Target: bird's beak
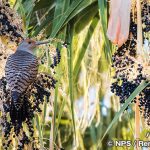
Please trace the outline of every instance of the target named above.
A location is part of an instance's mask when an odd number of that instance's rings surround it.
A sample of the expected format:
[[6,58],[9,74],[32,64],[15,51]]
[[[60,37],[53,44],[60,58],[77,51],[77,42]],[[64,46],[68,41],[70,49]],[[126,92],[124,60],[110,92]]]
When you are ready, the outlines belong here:
[[38,41],[37,40],[36,45],[40,45],[50,43],[50,41],[48,40],[46,41]]

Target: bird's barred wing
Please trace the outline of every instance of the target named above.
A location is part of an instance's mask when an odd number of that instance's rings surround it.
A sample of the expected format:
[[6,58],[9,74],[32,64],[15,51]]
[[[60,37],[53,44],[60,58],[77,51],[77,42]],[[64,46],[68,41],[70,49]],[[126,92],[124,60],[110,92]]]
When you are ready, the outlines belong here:
[[21,93],[25,91],[28,87],[35,79],[37,75],[38,71],[38,62],[36,57],[31,54],[24,52],[24,55],[21,51],[21,53],[16,53],[10,56],[7,61],[5,69],[6,79],[9,87],[11,91],[15,91],[19,93]]

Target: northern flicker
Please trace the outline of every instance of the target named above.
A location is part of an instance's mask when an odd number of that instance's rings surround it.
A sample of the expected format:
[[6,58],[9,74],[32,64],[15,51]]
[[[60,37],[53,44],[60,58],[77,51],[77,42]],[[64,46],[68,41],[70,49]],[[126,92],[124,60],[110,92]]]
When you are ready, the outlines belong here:
[[21,118],[21,111],[23,103],[23,96],[27,89],[34,81],[35,80],[38,73],[38,61],[37,57],[33,54],[33,50],[39,45],[48,43],[48,41],[44,42],[37,42],[30,39],[26,39],[22,41],[22,42],[18,47],[15,53],[9,56],[7,62],[6,61],[5,72],[6,79],[8,86],[9,91],[10,89],[11,95],[11,108],[10,112],[11,112],[10,116],[12,117],[11,115],[18,115],[14,118],[16,118],[16,121],[20,116]]

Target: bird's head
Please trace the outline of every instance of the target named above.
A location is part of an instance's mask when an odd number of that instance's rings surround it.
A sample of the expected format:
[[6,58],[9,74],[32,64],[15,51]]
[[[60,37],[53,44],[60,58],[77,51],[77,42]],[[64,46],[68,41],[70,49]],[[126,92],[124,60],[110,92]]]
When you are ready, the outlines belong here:
[[22,41],[19,45],[17,49],[17,50],[26,51],[30,53],[33,53],[33,51],[36,47],[40,45],[49,43],[49,41],[35,41],[31,39],[26,39]]

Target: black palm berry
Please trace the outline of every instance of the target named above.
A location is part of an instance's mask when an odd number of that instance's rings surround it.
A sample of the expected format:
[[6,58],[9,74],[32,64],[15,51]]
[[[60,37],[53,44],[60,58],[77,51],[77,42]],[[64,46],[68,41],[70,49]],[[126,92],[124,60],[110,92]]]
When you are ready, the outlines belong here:
[[60,63],[61,57],[60,51],[57,47],[56,50],[56,55],[54,55],[52,59],[53,59],[53,61],[50,67],[53,69],[55,68],[53,67],[55,67]]

